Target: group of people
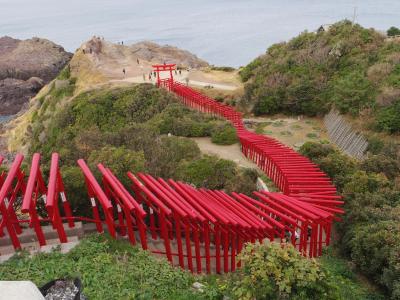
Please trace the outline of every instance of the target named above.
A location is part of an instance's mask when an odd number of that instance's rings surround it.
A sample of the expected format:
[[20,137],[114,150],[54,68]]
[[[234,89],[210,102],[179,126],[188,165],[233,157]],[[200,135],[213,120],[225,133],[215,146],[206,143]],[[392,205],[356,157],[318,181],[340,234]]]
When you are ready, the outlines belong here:
[[[146,76],[150,82],[151,80],[152,82],[153,77],[156,78],[157,74],[155,71],[150,71],[147,77],[145,73],[142,74],[143,78],[143,81],[146,81]],[[175,75],[182,75],[182,70],[180,67],[179,69],[174,71]],[[137,60],[137,64],[141,66],[140,67],[142,70],[143,72],[143,67],[144,66],[140,65],[140,61],[138,57]],[[125,78],[126,76],[126,69],[124,68],[123,67],[122,72]],[[189,78],[187,76],[185,79],[187,86],[189,82]],[[164,63],[165,64],[166,64],[165,60]],[[189,68],[187,71],[189,72]]]

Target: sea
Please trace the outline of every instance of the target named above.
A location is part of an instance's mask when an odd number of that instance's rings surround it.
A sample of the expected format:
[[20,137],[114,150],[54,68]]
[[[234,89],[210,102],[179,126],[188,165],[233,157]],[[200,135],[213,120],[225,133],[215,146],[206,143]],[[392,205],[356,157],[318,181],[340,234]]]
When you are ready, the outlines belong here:
[[0,0],[0,36],[6,35],[17,38],[24,39],[36,36],[50,39],[72,52],[82,43],[95,35],[117,43],[122,41],[127,44],[145,40],[151,40],[158,43],[173,45],[190,51],[212,64],[237,67],[245,65],[257,56],[265,52],[270,45],[287,40],[306,30],[314,31],[323,24],[329,24],[345,19],[353,20],[366,27],[373,27],[384,32],[391,26],[400,27],[400,0],[229,0],[61,0]]

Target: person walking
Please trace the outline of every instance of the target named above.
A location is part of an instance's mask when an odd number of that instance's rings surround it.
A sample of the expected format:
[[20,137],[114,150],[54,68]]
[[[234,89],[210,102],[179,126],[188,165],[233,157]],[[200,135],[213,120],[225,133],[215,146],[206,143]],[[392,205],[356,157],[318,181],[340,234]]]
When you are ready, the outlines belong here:
[[126,72],[125,68],[123,68],[123,71],[122,69],[124,76],[125,79]]

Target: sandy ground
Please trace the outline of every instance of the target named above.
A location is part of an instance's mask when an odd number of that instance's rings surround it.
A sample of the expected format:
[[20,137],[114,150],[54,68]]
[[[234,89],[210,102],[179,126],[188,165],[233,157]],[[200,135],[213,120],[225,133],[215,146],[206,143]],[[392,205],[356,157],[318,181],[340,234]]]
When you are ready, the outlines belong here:
[[[208,78],[204,78],[200,75],[202,71],[196,70],[192,71],[188,71],[184,70],[186,71],[181,71],[181,74],[177,73],[177,74],[173,73],[174,80],[183,84],[187,84],[187,82],[190,86],[205,87],[210,87],[221,90],[233,91],[241,87],[240,85],[228,84],[224,83],[220,83],[215,79],[208,80]],[[156,83],[156,78],[153,76],[149,77],[150,71],[152,70],[143,68],[143,72],[142,75],[132,77],[127,77],[119,79],[113,79],[109,82],[116,83],[122,82],[137,83]],[[169,73],[167,72],[163,72],[160,78],[169,78]],[[194,80],[191,78],[197,78],[200,80]]]
[[206,137],[202,138],[190,138],[195,141],[203,154],[215,155],[221,158],[233,161],[242,167],[259,169],[256,164],[255,164],[249,160],[242,154],[239,143],[234,144],[225,146],[219,145],[212,143],[210,138]]

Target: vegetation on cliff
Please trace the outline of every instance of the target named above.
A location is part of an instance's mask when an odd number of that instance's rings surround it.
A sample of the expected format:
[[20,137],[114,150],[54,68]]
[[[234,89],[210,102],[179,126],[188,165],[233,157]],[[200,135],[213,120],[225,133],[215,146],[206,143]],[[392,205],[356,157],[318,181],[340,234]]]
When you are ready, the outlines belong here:
[[172,178],[212,189],[220,189],[233,190],[250,193],[254,190],[258,172],[240,168],[233,162],[211,156],[203,156],[196,143],[186,137],[198,137],[211,136],[219,143],[228,144],[237,141],[231,138],[235,131],[232,126],[223,120],[190,110],[179,103],[173,94],[148,84],[129,87],[111,88],[107,87],[81,93],[71,98],[74,80],[70,78],[70,84],[60,88],[51,87],[49,93],[41,99],[42,104],[32,117],[30,154],[37,152],[42,153],[44,162],[50,162],[51,152],[58,152],[61,158],[66,187],[75,208],[84,213],[88,207],[85,192],[84,182],[76,163],[79,158],[86,159],[95,171],[97,163],[102,163],[111,168],[122,181],[127,184],[126,171],[137,172],[141,171],[165,178]]
[[305,32],[288,42],[272,45],[265,54],[257,58],[239,72],[245,84],[245,94],[242,100],[242,104],[250,105],[255,114],[272,114],[276,113],[301,114],[312,116],[326,113],[333,105],[342,112],[357,116],[361,114],[368,116],[371,128],[392,132],[400,131],[398,108],[400,100],[400,42],[396,40],[387,41],[384,36],[373,29],[367,29],[347,21],[342,21],[331,26],[328,31],[314,32]]
[[344,255],[353,261],[359,270],[385,289],[391,299],[400,299],[400,184],[399,146],[392,144],[386,144],[379,150],[375,149],[375,154],[371,155],[364,161],[356,161],[343,154],[328,144],[306,143],[301,149],[302,153],[310,158],[320,166],[333,180],[339,191],[343,195],[345,203],[344,207],[346,212],[342,221],[336,226],[338,235],[336,245]]

